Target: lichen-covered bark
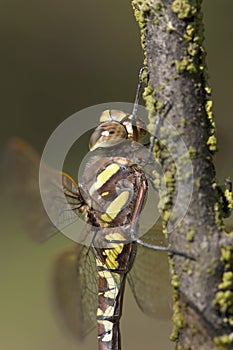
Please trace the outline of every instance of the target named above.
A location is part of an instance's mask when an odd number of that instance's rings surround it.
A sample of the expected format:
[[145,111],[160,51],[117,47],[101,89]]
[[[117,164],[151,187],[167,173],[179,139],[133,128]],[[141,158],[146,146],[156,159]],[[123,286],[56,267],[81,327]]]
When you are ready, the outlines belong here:
[[[212,116],[211,90],[208,85],[203,44],[204,32],[201,9],[202,0],[133,0],[132,3],[136,19],[140,25],[142,44],[145,54],[145,64],[148,68],[149,76],[149,84],[144,93],[145,102],[150,112],[150,126],[152,130],[155,123],[154,111],[162,113],[161,107],[169,101],[172,107],[165,118],[177,129],[177,135],[181,136],[188,150],[188,155],[176,157],[175,165],[170,153],[166,151],[167,141],[169,131],[161,127],[157,156],[163,167],[168,188],[168,192],[163,200],[163,214],[166,222],[169,218],[180,181],[186,182],[188,186],[192,181],[192,196],[187,212],[183,219],[169,234],[169,240],[172,248],[194,256],[196,260],[190,260],[178,255],[174,256],[171,263],[172,269],[172,283],[175,290],[174,317],[174,331],[172,337],[177,343],[177,349],[233,349],[233,291],[232,256],[233,252],[231,236],[225,237],[223,231],[221,207],[221,202],[216,190],[215,170],[211,159],[216,149],[215,126]],[[188,157],[192,163],[192,174],[185,172]],[[181,204],[187,200],[187,193],[183,190]],[[179,175],[179,169],[183,169],[182,180]],[[172,150],[179,154],[179,150]]]

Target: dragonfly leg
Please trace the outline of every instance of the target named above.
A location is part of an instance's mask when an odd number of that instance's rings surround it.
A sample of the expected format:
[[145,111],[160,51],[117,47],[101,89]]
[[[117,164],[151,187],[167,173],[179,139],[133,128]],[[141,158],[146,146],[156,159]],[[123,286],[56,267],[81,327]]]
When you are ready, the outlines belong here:
[[197,260],[194,257],[185,252],[182,252],[168,247],[162,246],[160,246],[149,244],[139,239],[136,239],[136,243],[144,247],[154,250],[158,251],[162,251],[170,253],[173,255],[178,255],[187,258],[191,260]]

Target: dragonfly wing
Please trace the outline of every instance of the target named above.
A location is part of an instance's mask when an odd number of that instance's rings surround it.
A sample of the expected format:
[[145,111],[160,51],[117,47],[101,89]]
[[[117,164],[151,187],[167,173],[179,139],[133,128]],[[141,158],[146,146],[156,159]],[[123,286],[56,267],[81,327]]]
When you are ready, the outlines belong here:
[[[41,198],[39,183],[39,176],[40,158],[36,151],[25,141],[19,138],[14,138],[9,141],[4,154],[4,168],[7,177],[7,181],[10,192],[20,211],[23,221],[34,240],[40,242],[45,240],[58,231],[58,228],[64,227],[77,220],[77,216],[74,210],[80,199],[77,195],[79,191],[78,187],[72,179],[67,174],[59,172],[50,168],[45,165],[42,166],[41,177],[41,193],[46,199],[53,217],[53,224],[50,220],[44,208]],[[64,192],[73,192],[74,196],[74,206],[67,202]]]
[[225,224],[225,232],[227,233],[231,233],[233,230],[233,225],[231,224]]
[[[171,318],[171,285],[169,275],[168,257],[166,252],[156,251],[138,245],[136,258],[133,266],[128,275],[128,282],[138,305],[143,312],[148,315],[155,318]],[[162,232],[162,228],[160,222],[145,235],[144,241],[151,244],[158,245],[164,244],[164,238]]]
[[53,295],[57,311],[64,324],[65,328],[76,338],[81,340],[96,326],[97,291],[98,286],[96,266],[94,257],[91,250],[88,247],[77,244],[74,248],[65,252],[57,259],[54,270],[53,287]]

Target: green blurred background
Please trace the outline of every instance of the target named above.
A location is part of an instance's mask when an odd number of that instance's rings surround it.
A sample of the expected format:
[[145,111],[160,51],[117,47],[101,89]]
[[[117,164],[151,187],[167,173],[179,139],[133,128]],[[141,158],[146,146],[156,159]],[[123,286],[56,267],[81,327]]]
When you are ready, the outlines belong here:
[[[66,1],[1,0],[0,24],[1,28],[1,115],[0,142],[1,150],[9,137],[18,135],[26,139],[40,152],[51,133],[64,119],[84,107],[110,101],[133,101],[136,87],[138,70],[142,63],[142,55],[138,28],[134,18],[130,2],[121,0],[115,1],[107,0],[82,2],[71,0]],[[60,234],[42,245],[37,245],[28,239],[19,220],[19,215],[5,198],[1,200],[0,263],[0,348],[6,350],[96,349],[95,332],[90,335],[85,343],[79,345],[65,335],[54,317],[50,290],[53,261],[60,251],[73,244]],[[233,76],[232,64],[233,60],[233,1],[204,0],[204,14],[207,57],[211,85],[213,89],[215,120],[217,125],[219,152],[215,158],[219,180],[223,181],[224,177],[233,174],[232,155],[232,108],[233,94],[232,90]],[[170,322],[151,320],[140,312],[128,291],[123,312],[122,328],[124,348],[137,350],[142,347],[163,350],[173,349],[173,345],[168,340],[171,329]]]

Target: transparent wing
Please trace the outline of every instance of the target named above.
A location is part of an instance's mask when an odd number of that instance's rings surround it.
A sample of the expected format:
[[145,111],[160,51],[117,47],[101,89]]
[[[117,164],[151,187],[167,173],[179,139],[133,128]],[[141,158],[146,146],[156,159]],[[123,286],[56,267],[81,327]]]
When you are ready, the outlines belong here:
[[57,259],[54,270],[53,296],[58,314],[62,320],[65,328],[77,339],[81,340],[96,326],[96,316],[98,288],[98,284],[96,266],[94,256],[92,250],[86,246],[77,245],[73,248],[65,252]]
[[[39,174],[40,158],[36,151],[25,141],[19,138],[13,138],[8,143],[4,155],[4,173],[6,174],[8,187],[15,203],[19,209],[23,220],[29,232],[34,240],[40,242],[45,240],[58,231],[58,228],[64,227],[74,222],[78,218],[76,214],[75,209],[80,206],[80,198],[78,186],[67,174],[56,171],[44,165],[41,173],[42,193],[48,199],[50,207],[50,211],[55,219],[51,222],[44,208],[41,198],[39,186]],[[73,196],[72,203],[67,201],[65,197],[66,193]]]
[[[169,276],[168,256],[166,252],[156,251],[138,245],[136,258],[133,266],[128,276],[128,281],[136,301],[140,309],[146,314],[152,317],[159,318],[171,318],[171,286]],[[161,222],[159,222],[142,238],[145,242],[156,245],[167,245],[162,230]]]

